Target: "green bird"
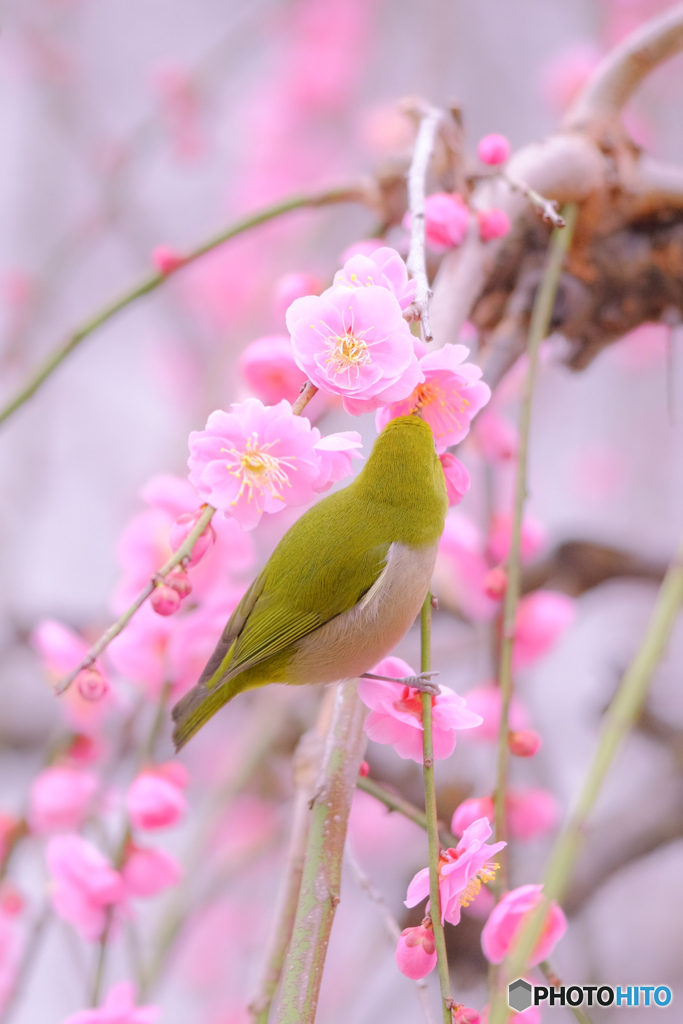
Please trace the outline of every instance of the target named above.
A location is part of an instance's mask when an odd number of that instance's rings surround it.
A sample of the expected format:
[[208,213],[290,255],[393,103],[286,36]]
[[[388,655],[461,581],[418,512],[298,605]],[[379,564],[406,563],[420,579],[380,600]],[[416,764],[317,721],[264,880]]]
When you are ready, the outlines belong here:
[[[382,430],[362,471],[349,486],[320,500],[289,529],[231,616],[196,686],[173,708],[175,746],[179,750],[217,710],[241,692],[275,682],[294,684],[325,683],[362,676],[393,649],[416,619],[428,591],[448,505],[443,472],[429,425],[416,415],[395,418]],[[435,693],[427,675],[410,678],[410,685]]]

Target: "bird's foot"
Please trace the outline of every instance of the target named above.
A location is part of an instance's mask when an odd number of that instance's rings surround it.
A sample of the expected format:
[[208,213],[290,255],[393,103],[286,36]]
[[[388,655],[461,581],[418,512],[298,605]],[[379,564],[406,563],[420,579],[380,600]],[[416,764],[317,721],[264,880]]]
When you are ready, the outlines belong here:
[[363,673],[362,678],[366,678],[384,681],[388,681],[398,683],[431,695],[436,697],[440,692],[440,685],[432,681],[432,677],[437,676],[439,671],[428,671],[416,675],[412,675],[398,678],[379,675],[371,673]]

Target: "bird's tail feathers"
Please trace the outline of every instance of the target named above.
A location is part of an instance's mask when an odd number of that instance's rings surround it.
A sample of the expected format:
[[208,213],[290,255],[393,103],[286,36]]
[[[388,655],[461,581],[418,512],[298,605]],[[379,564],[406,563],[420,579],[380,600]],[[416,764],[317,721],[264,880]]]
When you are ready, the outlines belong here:
[[180,750],[199,729],[225,704],[236,695],[239,689],[228,682],[210,691],[200,682],[183,698],[176,704],[172,711],[172,717],[175,724],[173,736],[176,751]]

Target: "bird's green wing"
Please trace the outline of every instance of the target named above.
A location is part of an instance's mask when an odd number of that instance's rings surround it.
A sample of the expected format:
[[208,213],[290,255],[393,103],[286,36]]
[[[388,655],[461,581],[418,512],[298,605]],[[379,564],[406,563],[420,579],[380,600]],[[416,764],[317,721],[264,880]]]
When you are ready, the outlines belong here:
[[[376,544],[355,552],[349,563],[341,571],[337,559],[328,558],[323,551],[316,556],[311,555],[307,565],[285,574],[286,579],[278,575],[279,565],[272,559],[265,571],[279,580],[279,586],[270,588],[266,586],[254,604],[236,641],[228,672],[232,675],[278,654],[338,615],[350,610],[363,599],[380,577],[386,566],[389,544]],[[292,586],[282,585],[288,581]]]

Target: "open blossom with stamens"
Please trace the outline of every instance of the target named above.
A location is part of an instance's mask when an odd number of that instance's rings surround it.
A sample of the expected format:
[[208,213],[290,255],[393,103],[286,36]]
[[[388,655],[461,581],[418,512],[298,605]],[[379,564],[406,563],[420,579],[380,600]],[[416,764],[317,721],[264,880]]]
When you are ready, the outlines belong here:
[[[531,884],[519,887],[507,893],[495,907],[485,925],[481,937],[482,949],[489,962],[495,964],[501,963],[507,954],[527,915],[541,902],[543,886]],[[549,906],[543,929],[526,966],[533,967],[550,956],[556,944],[563,936],[567,928],[567,923],[564,913],[556,902],[552,901]]]
[[[448,921],[453,924],[459,924],[462,907],[468,905],[476,898],[482,886],[493,879],[498,865],[490,859],[505,846],[505,842],[490,844],[485,843],[492,833],[488,818],[481,818],[472,823],[465,831],[456,849],[441,850],[438,867],[442,923]],[[429,896],[429,868],[424,868],[415,875],[409,885],[405,905],[412,908]]]
[[[266,407],[257,399],[247,399],[244,403],[232,405],[230,413],[219,410],[210,415],[205,430],[192,432],[190,438],[189,479],[197,488],[205,501],[237,519],[243,529],[250,530],[256,526],[264,512],[278,512],[286,505],[298,506],[312,501],[316,493],[332,480],[341,478],[345,467],[350,468],[350,456],[345,456],[330,467],[327,450],[324,456],[315,447],[322,441],[320,434],[305,417],[293,415],[291,406],[285,399],[275,406]],[[339,442],[338,451],[356,447],[346,438]]]
[[[365,722],[365,730],[370,739],[383,744],[392,744],[400,757],[423,763],[423,749],[422,694],[419,690],[399,683],[370,679],[360,679],[358,692],[361,699],[371,710]],[[440,693],[432,698],[434,758],[448,758],[456,747],[456,729],[471,729],[479,725],[481,718],[467,709],[465,700],[449,688],[441,686]],[[413,669],[400,658],[390,657],[381,661],[372,671],[376,674],[391,677],[402,678],[414,674]]]
[[468,433],[471,420],[490,399],[490,388],[480,379],[482,371],[476,364],[462,362],[470,352],[465,346],[448,344],[438,351],[429,353],[421,358],[419,363],[424,379],[406,399],[391,404],[379,410],[376,417],[377,429],[381,430],[391,419],[419,411],[434,433],[437,450],[442,453],[447,447],[459,443]]
[[392,248],[382,246],[369,255],[357,254],[348,259],[341,270],[336,273],[333,287],[364,288],[375,285],[388,289],[395,295],[403,311],[412,303],[415,296],[416,282],[409,279],[405,262],[397,251]]
[[315,385],[325,391],[342,396],[346,411],[356,415],[376,409],[379,405],[407,398],[423,377],[414,350],[413,339],[397,298],[388,288],[370,284],[363,288],[333,287],[321,296],[309,296],[298,299],[290,306],[286,317],[297,364]]

